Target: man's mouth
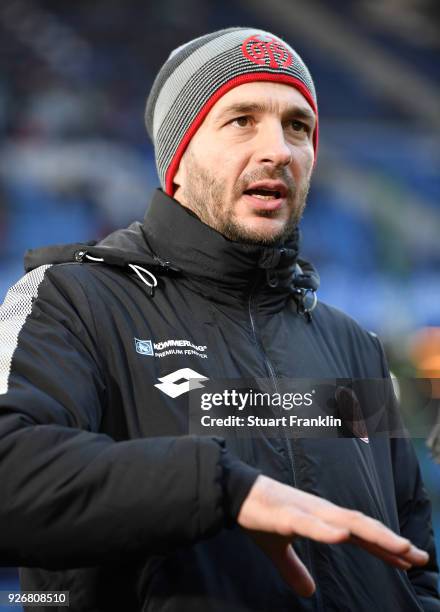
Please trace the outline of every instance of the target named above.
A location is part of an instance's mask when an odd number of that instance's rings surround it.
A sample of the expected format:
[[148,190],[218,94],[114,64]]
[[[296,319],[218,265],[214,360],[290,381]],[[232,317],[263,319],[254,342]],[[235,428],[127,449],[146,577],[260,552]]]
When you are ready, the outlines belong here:
[[281,198],[281,192],[276,190],[256,189],[249,189],[244,191],[245,194],[253,196],[262,200],[274,200]]
[[267,179],[251,183],[243,193],[262,200],[278,200],[287,196],[288,191],[287,187],[283,181]]
[[247,198],[249,205],[257,212],[262,211],[266,213],[270,212],[274,213],[282,208],[288,195],[288,189],[286,185],[283,181],[277,180],[266,179],[252,183],[243,191],[243,195]]

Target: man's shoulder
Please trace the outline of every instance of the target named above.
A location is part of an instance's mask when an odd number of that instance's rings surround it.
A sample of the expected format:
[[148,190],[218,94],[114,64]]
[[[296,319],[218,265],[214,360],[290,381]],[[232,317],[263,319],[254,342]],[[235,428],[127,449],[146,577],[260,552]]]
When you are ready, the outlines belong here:
[[9,304],[17,304],[22,301],[30,300],[33,302],[53,286],[57,286],[59,282],[68,286],[72,286],[72,273],[77,266],[73,264],[58,264],[44,263],[29,270],[10,287],[7,293],[3,304],[1,305],[3,309],[7,308]]
[[129,227],[117,230],[110,234],[99,242],[93,241],[89,242],[53,245],[26,251],[24,263],[26,273],[19,283],[25,285],[46,282],[42,285],[53,283],[64,285],[72,283],[71,290],[76,285],[82,285],[89,286],[103,278],[103,274],[110,275],[122,272],[126,273],[131,264],[143,262],[148,266],[153,260],[142,234],[140,222],[134,222]]
[[93,294],[96,287],[93,283],[93,276],[89,266],[72,263],[52,264],[46,263],[31,269],[12,285],[7,292],[3,303],[0,302],[0,323],[8,324],[25,318],[32,313],[35,307],[38,311],[42,309],[53,314],[57,311],[78,315],[85,310],[90,311],[90,298]]
[[29,284],[34,283],[36,278],[40,283],[40,292],[44,290],[45,286],[51,286],[63,291],[67,295],[73,293],[79,288],[88,286],[93,283],[96,277],[91,265],[84,265],[74,262],[65,262],[63,263],[44,264],[30,271],[23,277],[22,282]]

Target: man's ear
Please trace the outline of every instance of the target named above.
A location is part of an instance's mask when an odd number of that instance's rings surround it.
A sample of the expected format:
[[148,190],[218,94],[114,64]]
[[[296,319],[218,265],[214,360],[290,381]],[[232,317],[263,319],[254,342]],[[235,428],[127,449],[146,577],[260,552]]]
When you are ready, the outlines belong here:
[[173,178],[173,187],[174,185],[173,197],[179,201],[180,201],[181,190],[184,182],[185,172],[185,158],[186,150],[181,159],[177,170]]
[[176,189],[182,186],[182,176],[183,172],[182,165],[182,160],[181,160],[178,168],[173,178],[173,182],[175,186]]
[[173,198],[180,202],[181,198],[181,186],[182,182],[181,178],[182,172],[181,167],[182,169],[182,163],[180,163],[177,171],[173,178]]
[[173,182],[176,186],[176,189],[183,187],[186,173],[186,164],[187,158],[191,148],[191,141],[186,148],[183,153],[177,170],[173,178]]

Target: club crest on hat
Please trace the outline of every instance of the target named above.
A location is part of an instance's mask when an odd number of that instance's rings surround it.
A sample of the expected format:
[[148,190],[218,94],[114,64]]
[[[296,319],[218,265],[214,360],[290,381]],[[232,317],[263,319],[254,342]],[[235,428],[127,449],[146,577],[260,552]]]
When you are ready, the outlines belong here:
[[280,68],[287,68],[293,63],[293,57],[291,52],[284,43],[274,37],[256,34],[247,38],[242,45],[242,51],[245,58],[258,65],[265,65],[273,69]]

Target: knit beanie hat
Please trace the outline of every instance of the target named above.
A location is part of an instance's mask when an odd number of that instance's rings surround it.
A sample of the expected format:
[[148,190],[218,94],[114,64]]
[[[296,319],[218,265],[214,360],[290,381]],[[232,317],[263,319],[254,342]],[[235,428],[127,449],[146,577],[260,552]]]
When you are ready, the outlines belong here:
[[255,81],[272,81],[291,85],[301,92],[315,112],[316,124],[313,136],[313,143],[316,157],[318,141],[317,102],[314,85],[308,69],[298,54],[284,41],[268,32],[251,28],[235,27],[214,32],[195,39],[175,49],[158,73],[147,100],[145,119],[148,132],[154,144],[157,169],[162,187],[167,194],[172,196],[174,192],[173,180],[179,166],[181,158],[191,139],[214,104],[229,90],[244,83]]

